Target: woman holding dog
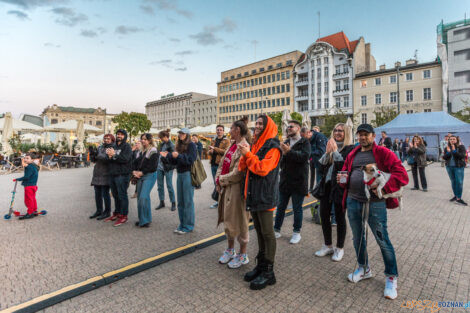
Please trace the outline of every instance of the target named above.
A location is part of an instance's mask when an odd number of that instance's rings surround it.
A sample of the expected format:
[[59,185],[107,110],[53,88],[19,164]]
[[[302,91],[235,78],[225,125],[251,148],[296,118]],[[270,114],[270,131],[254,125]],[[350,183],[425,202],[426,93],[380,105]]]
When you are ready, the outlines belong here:
[[412,156],[415,162],[411,166],[413,178],[414,186],[413,190],[419,190],[418,171],[421,183],[422,191],[427,192],[427,182],[425,172],[425,167],[427,166],[426,157],[426,147],[421,136],[415,135],[409,145],[408,151],[408,155]]
[[[324,239],[324,244],[321,249],[316,252],[315,255],[321,257],[332,254],[332,260],[338,262],[343,258],[344,252],[344,244],[346,233],[346,229],[345,210],[343,210],[342,202],[344,189],[340,187],[336,181],[336,177],[338,173],[342,168],[347,155],[354,149],[352,131],[351,127],[339,122],[334,128],[326,147],[326,153],[320,158],[319,163],[322,165],[321,170],[323,174],[320,188],[323,188],[324,194],[320,199],[320,210],[321,222]],[[335,248],[332,245],[332,227],[330,219],[332,207],[334,207],[337,225],[337,240]]]
[[448,138],[448,143],[446,148],[443,153],[443,158],[445,162],[447,172],[451,181],[452,189],[454,196],[450,201],[452,202],[455,201],[460,204],[467,206],[467,203],[462,199],[462,195],[464,176],[464,171],[466,164],[465,160],[466,152],[465,146],[461,143],[459,138],[453,135]]

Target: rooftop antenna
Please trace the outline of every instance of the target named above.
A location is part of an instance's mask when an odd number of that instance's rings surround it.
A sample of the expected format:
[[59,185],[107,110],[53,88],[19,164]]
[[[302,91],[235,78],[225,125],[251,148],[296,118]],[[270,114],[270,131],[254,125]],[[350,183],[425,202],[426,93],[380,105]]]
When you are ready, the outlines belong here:
[[418,51],[419,50],[415,49],[414,58],[417,62],[418,59]]
[[320,38],[320,11],[317,12],[318,16],[318,38]]

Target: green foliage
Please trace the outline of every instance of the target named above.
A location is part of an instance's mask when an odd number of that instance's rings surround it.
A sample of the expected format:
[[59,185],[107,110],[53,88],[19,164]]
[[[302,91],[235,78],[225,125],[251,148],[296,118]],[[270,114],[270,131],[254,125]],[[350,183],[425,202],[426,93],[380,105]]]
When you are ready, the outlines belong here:
[[300,122],[301,124],[303,120],[303,116],[301,114],[297,112],[294,112],[290,114],[291,118],[291,120],[296,120]]
[[21,143],[21,139],[19,135],[17,134],[13,134],[13,135],[8,141],[13,151],[18,151],[20,148]]
[[132,138],[149,130],[152,124],[145,114],[141,113],[133,112],[129,113],[123,112],[115,117],[111,120],[118,125],[117,128],[120,129],[124,129],[128,132],[129,136],[129,140],[132,140]]
[[373,110],[376,117],[375,120],[372,120],[371,123],[374,128],[379,127],[391,121],[396,117],[397,117],[398,113],[394,108],[386,108],[382,106],[380,109]]
[[451,115],[460,120],[467,123],[470,123],[470,108],[468,107],[464,109],[455,113],[450,113]]
[[327,137],[329,137],[335,125],[339,123],[346,123],[348,118],[348,114],[347,116],[344,111],[338,108],[335,108],[333,114],[329,114],[327,109],[327,113],[324,117],[324,123],[322,127],[321,125],[321,132]]
[[51,154],[55,153],[58,145],[57,145],[53,143],[48,143],[44,144],[38,143],[36,145],[36,150],[41,154]]
[[[278,127],[278,135],[282,135],[282,122],[283,112],[277,112],[269,114],[269,116],[275,123]],[[290,114],[290,119],[292,120],[296,120],[302,123],[302,119],[303,119],[302,115],[296,112],[294,112]]]

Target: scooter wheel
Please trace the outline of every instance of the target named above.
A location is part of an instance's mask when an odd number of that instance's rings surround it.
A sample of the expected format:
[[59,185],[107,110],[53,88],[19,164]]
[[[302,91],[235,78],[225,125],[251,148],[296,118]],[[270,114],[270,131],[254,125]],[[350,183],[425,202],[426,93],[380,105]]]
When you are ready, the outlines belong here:
[[47,211],[46,210],[42,210],[42,212],[41,210],[39,214],[44,215],[48,214],[47,213]]
[[5,216],[4,214],[4,219],[7,220],[11,219],[11,215],[10,214],[6,214]]

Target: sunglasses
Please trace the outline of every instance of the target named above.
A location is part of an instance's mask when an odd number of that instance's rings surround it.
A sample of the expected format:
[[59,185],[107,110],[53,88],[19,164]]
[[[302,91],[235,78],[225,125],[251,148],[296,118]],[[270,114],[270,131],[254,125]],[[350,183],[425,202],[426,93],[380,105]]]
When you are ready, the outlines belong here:
[[338,133],[342,133],[345,131],[340,129],[336,129],[332,132]]
[[296,126],[292,126],[290,125],[286,128],[291,129],[295,127]]

